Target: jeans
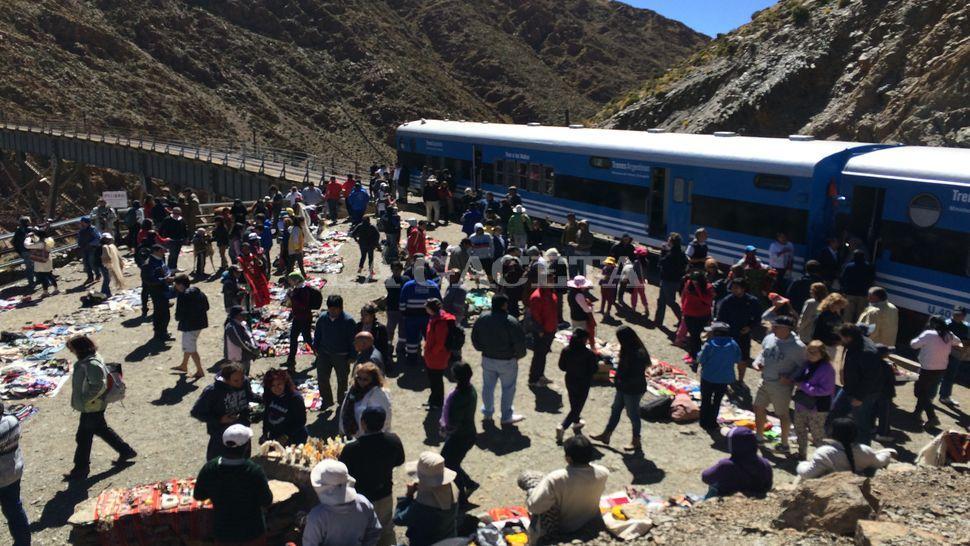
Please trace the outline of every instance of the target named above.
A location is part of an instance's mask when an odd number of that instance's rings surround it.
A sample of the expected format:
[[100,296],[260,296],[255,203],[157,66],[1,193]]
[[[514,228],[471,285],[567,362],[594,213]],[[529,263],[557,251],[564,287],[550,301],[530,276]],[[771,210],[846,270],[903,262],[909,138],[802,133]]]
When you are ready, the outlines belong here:
[[590,388],[590,384],[572,385],[568,383],[566,386],[570,409],[561,424],[562,429],[567,429],[570,425],[579,423],[581,418],[581,414],[588,398]]
[[289,339],[289,352],[286,367],[294,367],[299,346],[298,341],[301,335],[305,343],[312,345],[312,334],[311,319],[294,319],[291,324]]
[[19,253],[19,255],[23,261],[25,270],[25,276],[29,287],[33,288],[36,285],[35,278],[34,264],[30,257],[30,253],[26,251]]
[[97,249],[95,248],[89,247],[84,249],[83,254],[83,263],[84,271],[89,279],[94,277],[96,272],[100,277],[100,267],[101,269],[100,259],[97,254]]
[[430,388],[430,392],[428,400],[428,404],[430,407],[439,408],[443,407],[444,395],[444,370],[434,370],[430,368],[426,370],[429,381]]
[[154,311],[152,318],[154,334],[157,337],[164,337],[168,335],[168,328],[170,320],[170,312],[167,294],[167,288],[163,285],[149,286],[149,294]]
[[869,395],[862,399],[862,404],[856,407],[852,407],[850,402],[850,414],[856,423],[857,433],[856,441],[860,444],[869,445],[871,441],[873,426],[874,428],[876,414],[875,410],[878,402],[882,395],[878,393]]
[[921,369],[917,380],[914,384],[914,395],[916,399],[915,413],[919,416],[925,411],[928,420],[937,420],[933,399],[936,395],[941,381],[947,370],[931,370]]
[[939,388],[939,395],[940,399],[947,399],[951,397],[954,383],[955,383],[959,373],[962,362],[953,355],[951,354],[949,358],[948,366],[942,378]]
[[534,342],[533,356],[531,362],[528,379],[529,383],[534,383],[543,377],[545,369],[547,356],[551,349],[551,345],[554,339],[555,333],[541,333],[535,337]]
[[169,243],[169,253],[167,263],[168,267],[173,271],[176,271],[178,267],[178,259],[180,255],[182,247],[182,240],[176,239],[172,239]]
[[628,417],[631,422],[634,438],[639,438],[641,433],[641,419],[639,413],[639,405],[642,398],[642,393],[634,394],[628,394],[617,390],[612,404],[610,416],[606,428],[606,433],[610,434],[615,430],[620,420],[621,414],[625,408]]
[[665,317],[666,309],[669,306],[678,320],[681,318],[681,309],[676,300],[677,293],[679,286],[679,281],[671,281],[661,280],[659,288],[656,313],[654,322],[658,325],[662,325]]
[[110,297],[112,294],[110,288],[110,284],[111,278],[109,273],[107,269],[103,264],[99,264],[99,270],[101,275],[102,281],[100,292],[106,296]]
[[350,358],[348,354],[342,353],[328,353],[320,352],[317,357],[315,363],[318,379],[318,384],[322,401],[322,409],[328,408],[334,404],[333,392],[330,383],[331,372],[336,371],[337,390],[338,402],[342,403],[348,386],[348,380],[350,369]]
[[31,542],[28,519],[22,504],[20,492],[21,481],[18,480],[4,487],[0,488],[0,507],[7,521],[8,527],[13,540],[13,546],[29,546]]
[[701,339],[704,328],[711,322],[710,315],[698,317],[690,316],[685,316],[684,319],[689,336],[687,351],[692,359],[696,359],[701,347]]
[[892,398],[888,395],[884,395],[879,398],[876,404],[874,411],[877,419],[876,434],[880,436],[890,436],[891,431],[890,422],[890,412],[893,406]]
[[81,413],[78,428],[76,434],[76,448],[73,461],[75,469],[88,469],[90,465],[90,454],[94,436],[99,437],[120,454],[131,452],[132,448],[114,431],[106,423],[104,410],[97,412],[91,412]]
[[365,263],[365,260],[369,262],[369,267],[370,271],[374,271],[374,260],[375,248],[371,247],[366,249],[362,247],[360,249],[361,256],[360,257],[358,269],[362,269]]
[[444,459],[445,467],[457,473],[455,483],[461,492],[475,483],[464,470],[461,465],[468,452],[475,446],[476,439],[474,435],[453,434],[446,438],[440,452],[441,455]]
[[483,356],[482,361],[482,379],[483,383],[482,396],[482,411],[484,418],[491,419],[494,413],[494,396],[496,384],[501,383],[501,420],[505,422],[511,420],[514,413],[513,402],[516,390],[516,383],[518,367],[516,359],[496,359]]
[[702,379],[700,384],[701,392],[700,425],[705,428],[714,428],[717,424],[717,419],[721,402],[729,385],[727,384],[709,382]]

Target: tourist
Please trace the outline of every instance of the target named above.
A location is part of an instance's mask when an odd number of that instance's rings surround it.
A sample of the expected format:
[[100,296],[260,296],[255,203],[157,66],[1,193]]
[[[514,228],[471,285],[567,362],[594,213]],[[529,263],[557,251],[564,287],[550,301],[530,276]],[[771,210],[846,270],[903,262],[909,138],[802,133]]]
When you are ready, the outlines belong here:
[[374,263],[374,253],[380,242],[380,233],[376,227],[372,224],[369,217],[364,217],[358,225],[351,230],[350,236],[357,242],[360,254],[360,258],[357,273],[358,277],[362,276],[365,259],[369,265],[369,280],[373,280],[375,276]]
[[310,481],[320,503],[307,514],[302,539],[302,546],[343,546],[348,545],[375,546],[382,537],[383,529],[372,503],[355,489],[356,481],[351,477],[345,464],[331,459],[325,459],[316,464],[310,473]]
[[355,181],[353,188],[347,196],[345,202],[347,209],[351,224],[355,225],[360,222],[363,217],[370,202],[370,197],[364,189],[359,181]]
[[525,207],[519,203],[513,206],[513,213],[509,219],[507,225],[507,230],[510,239],[511,245],[522,249],[526,248],[527,242],[527,235],[532,222],[530,218],[526,213]]
[[227,255],[230,243],[229,238],[229,232],[227,227],[225,218],[217,215],[213,218],[214,226],[212,232],[212,238],[217,248],[220,259],[220,271],[226,270],[229,266]]
[[251,362],[259,357],[261,353],[256,343],[248,322],[249,314],[239,305],[230,308],[223,328],[224,354],[224,360],[239,365],[247,377],[250,372]]
[[327,312],[321,314],[317,321],[313,338],[314,347],[316,355],[315,364],[322,403],[321,410],[325,410],[335,404],[330,379],[332,373],[336,371],[337,395],[336,404],[344,400],[350,371],[350,363],[353,358],[353,344],[357,329],[356,322],[343,308],[343,299],[340,295],[332,294],[326,300]]
[[848,300],[845,316],[847,322],[854,323],[868,303],[868,291],[875,279],[875,268],[867,259],[865,253],[862,249],[856,249],[852,255],[852,260],[842,269],[840,280],[841,290]]
[[743,278],[737,278],[730,283],[730,294],[719,301],[717,305],[716,320],[729,324],[731,336],[738,345],[741,351],[741,359],[738,363],[738,376],[737,385],[742,386],[747,367],[751,360],[751,329],[759,324],[761,313],[761,305],[757,298],[748,292],[748,281]]
[[641,421],[639,411],[639,405],[647,386],[645,374],[647,369],[651,364],[651,358],[641,339],[631,327],[624,325],[617,328],[616,335],[620,348],[614,380],[615,393],[608,422],[603,432],[590,438],[608,445],[613,432],[619,423],[622,412],[625,410],[631,422],[633,435],[630,444],[624,447],[624,451],[641,452]]
[[259,246],[259,236],[252,233],[250,241],[241,244],[238,261],[249,288],[248,292],[251,306],[255,309],[263,308],[270,303],[271,299],[268,280],[264,264],[262,250]]
[[874,439],[884,444],[894,440],[890,425],[890,415],[894,406],[893,401],[896,395],[895,383],[896,379],[896,367],[890,358],[891,348],[881,344],[876,344],[877,353],[883,364],[881,370],[883,378],[881,392],[874,409],[876,424],[876,435]]
[[115,229],[118,218],[117,214],[114,208],[108,206],[105,198],[98,198],[96,206],[90,213],[93,227],[103,234],[107,232],[111,232]]
[[822,283],[825,287],[823,278],[821,275],[821,266],[817,260],[810,260],[804,265],[805,274],[790,284],[787,290],[786,295],[794,309],[800,312],[803,308],[806,301],[811,297],[811,287],[816,283]]
[[774,272],[775,280],[775,285],[774,287],[776,291],[784,291],[787,287],[788,276],[792,269],[795,249],[793,244],[789,240],[787,234],[783,232],[778,232],[774,241],[769,245],[768,252],[769,256],[768,265]]
[[718,426],[717,420],[722,399],[730,385],[736,382],[735,367],[741,359],[741,351],[736,341],[730,336],[730,326],[723,322],[714,322],[704,330],[708,332],[709,337],[700,350],[696,361],[700,366],[700,386],[701,394],[700,417],[700,427],[710,430],[716,430]]
[[423,256],[427,255],[427,249],[426,230],[428,223],[424,220],[420,220],[416,226],[409,228],[407,237],[406,248],[407,256],[409,260],[414,260],[418,255]]
[[101,237],[100,252],[100,263],[103,277],[101,289],[101,293],[108,297],[112,295],[110,288],[112,281],[117,289],[122,290],[127,286],[124,280],[124,264],[121,258],[120,252],[115,244],[114,237],[111,233],[103,233]]
[[276,441],[285,446],[303,444],[308,439],[308,433],[306,427],[307,413],[302,393],[297,388],[287,370],[271,368],[263,377],[263,404],[265,411],[262,434],[260,438],[260,443],[272,440]]
[[496,250],[494,244],[494,240],[489,234],[485,233],[484,225],[480,223],[474,225],[474,234],[468,238],[471,244],[470,253],[472,257],[478,259],[476,264],[483,268],[486,275],[490,281],[493,277],[492,266],[494,262],[496,254]]
[[159,225],[158,229],[160,234],[169,239],[168,266],[172,271],[182,271],[178,267],[178,261],[183,243],[188,237],[188,230],[186,222],[179,207],[174,207],[170,215],[163,220]]
[[503,294],[496,294],[491,301],[491,311],[481,315],[474,324],[472,331],[472,342],[475,349],[482,353],[482,408],[483,418],[486,423],[492,423],[494,411],[494,395],[496,383],[501,383],[501,425],[508,426],[520,422],[525,417],[515,413],[513,408],[518,370],[518,359],[523,358],[527,352],[525,334],[518,320],[508,314],[508,297]]
[[114,467],[128,464],[138,454],[106,423],[105,414],[107,407],[106,395],[109,387],[109,373],[94,341],[84,335],[77,335],[67,340],[66,347],[78,360],[72,365],[71,380],[72,386],[71,405],[74,410],[80,412],[80,418],[75,438],[76,444],[72,469],[64,477],[65,481],[77,481],[87,479],[90,469],[90,457],[93,439],[96,435],[118,453],[118,457],[113,463]]
[[386,416],[384,409],[379,407],[367,407],[361,415],[361,425],[363,433],[343,447],[339,460],[346,465],[349,475],[356,479],[356,491],[371,501],[382,530],[378,546],[391,546],[396,544],[392,519],[394,506],[393,489],[393,473],[395,468],[405,464],[405,455],[403,445],[400,439],[396,434],[384,431]]
[[200,501],[211,500],[213,515],[213,536],[216,544],[226,544],[265,545],[267,528],[264,513],[273,503],[273,495],[266,476],[260,465],[249,459],[252,431],[247,425],[235,424],[226,428],[220,436],[221,455],[212,458],[201,468],[195,483],[193,498]]
[[467,238],[463,238],[459,243],[458,247],[450,247],[448,262],[445,268],[450,271],[457,270],[464,278],[471,256],[471,241]]
[[426,332],[429,318],[426,309],[427,302],[431,299],[441,299],[441,295],[437,284],[431,279],[431,275],[422,255],[417,255],[411,270],[412,279],[405,282],[400,292],[398,309],[402,316],[402,327],[404,331],[406,360],[407,366],[418,366],[422,340]]
[[578,237],[579,225],[576,220],[575,214],[569,211],[566,215],[566,222],[563,227],[560,240],[560,244],[567,256],[571,256],[575,254],[575,250],[578,243]]
[[[612,245],[608,255],[620,260],[619,259],[624,256],[631,260],[634,255],[634,248],[632,236],[626,233],[621,236],[617,242]],[[678,234],[676,238],[679,251],[680,237]],[[676,235],[672,232],[671,236]]]
[[313,347],[312,327],[313,315],[312,301],[314,297],[318,298],[317,304],[322,297],[317,289],[307,285],[303,275],[299,272],[291,272],[286,279],[290,288],[287,294],[286,302],[290,308],[290,324],[288,356],[285,366],[291,371],[295,370],[297,357],[299,350],[299,341],[301,336],[304,343]]
[[562,535],[578,531],[591,522],[601,523],[600,500],[604,492],[610,472],[606,467],[591,462],[597,453],[586,436],[578,434],[565,441],[563,445],[566,467],[552,471],[536,481],[537,475],[530,472],[524,473],[519,479],[520,486],[528,491],[526,502],[531,518],[529,544],[544,543]]
[[865,473],[888,466],[897,453],[894,449],[874,450],[865,444],[856,442],[858,426],[851,418],[843,418],[833,419],[830,437],[824,441],[824,445],[817,448],[810,459],[799,463],[796,470],[800,479],[810,479],[819,478],[831,473],[848,471],[857,474]]
[[518,319],[521,316],[520,305],[523,301],[523,295],[526,288],[526,271],[523,263],[522,252],[520,248],[514,246],[507,248],[507,253],[501,259],[501,277],[499,281],[501,291],[508,296],[510,314]]
[[209,308],[208,300],[204,293],[196,287],[191,286],[191,282],[188,276],[184,274],[178,274],[174,279],[174,287],[177,294],[175,317],[178,331],[182,333],[182,343],[183,356],[181,364],[172,369],[187,374],[189,358],[195,363],[196,371],[194,378],[198,379],[204,377],[205,373],[198,350],[198,341],[201,331],[209,327],[207,316]]
[[840,293],[830,293],[818,304],[817,313],[813,327],[811,339],[821,341],[827,348],[829,354],[834,355],[841,340],[838,333],[838,329],[843,323],[843,315],[849,304],[848,300]]
[[[401,231],[401,220],[397,207],[392,205],[388,207],[383,222],[383,231],[386,236],[388,248],[393,251],[395,261],[398,255]],[[392,260],[387,260],[391,262]]]
[[654,321],[655,326],[662,328],[667,306],[670,308],[679,322],[682,316],[681,309],[676,300],[677,292],[681,285],[688,262],[688,259],[681,247],[681,238],[679,234],[674,232],[669,235],[658,262],[660,283]]
[[456,323],[463,328],[466,324],[467,306],[467,299],[468,291],[464,286],[462,282],[463,277],[462,270],[456,269],[448,270],[448,277],[449,283],[442,300],[443,309],[455,316]]
[[456,473],[455,483],[459,490],[459,499],[462,504],[466,503],[471,496],[481,485],[474,481],[462,467],[462,462],[476,442],[477,432],[475,421],[475,415],[477,403],[477,393],[471,382],[473,373],[471,366],[463,362],[456,362],[451,370],[457,386],[446,397],[439,422],[444,440],[441,453],[447,467]]
[[714,289],[707,280],[703,270],[693,269],[688,273],[687,278],[683,283],[683,288],[681,294],[681,299],[683,318],[689,337],[687,348],[688,357],[692,367],[696,368],[695,362],[702,343],[701,337],[705,327],[711,322],[714,297]]
[[454,481],[457,473],[446,467],[444,459],[441,455],[430,451],[422,452],[417,461],[407,464],[409,477],[412,481],[408,484],[405,497],[399,498],[393,520],[396,525],[405,527],[409,546],[430,546],[446,539],[456,536],[458,513],[458,501]]
[[866,337],[863,329],[855,325],[844,324],[837,329],[844,351],[844,358],[841,372],[843,387],[834,400],[828,421],[851,414],[858,429],[856,438],[860,443],[868,444],[875,421],[875,407],[883,392],[885,380],[884,370],[885,366],[874,343]]
[[707,241],[708,235],[706,229],[702,227],[696,229],[694,233],[694,237],[688,245],[685,254],[688,259],[688,266],[692,269],[704,270],[705,269],[709,251]]
[[425,307],[427,313],[430,317],[426,328],[424,358],[430,388],[430,392],[427,404],[429,410],[441,410],[444,399],[444,375],[450,364],[454,351],[461,348],[448,345],[454,343],[453,330],[461,331],[454,316],[442,309],[442,301],[432,298],[427,301]]
[[339,202],[342,196],[342,187],[335,177],[331,177],[326,187],[325,197],[331,225],[335,225],[337,222]]
[[727,435],[729,457],[721,459],[713,466],[702,472],[701,480],[710,487],[705,498],[728,497],[738,493],[753,497],[764,497],[773,487],[772,465],[768,460],[758,454],[758,446],[755,433],[746,427],[734,427]]
[[22,451],[20,445],[21,431],[19,419],[14,415],[6,412],[3,401],[0,401],[0,508],[6,519],[8,528],[13,542],[12,546],[29,546],[31,542],[29,524],[21,499],[21,481],[23,473],[24,464]]
[[79,224],[80,228],[77,234],[77,247],[82,257],[84,269],[87,276],[84,285],[92,284],[96,280],[100,280],[102,275],[100,260],[97,259],[97,252],[100,241],[100,233],[91,223],[90,217],[86,216],[80,218]]
[[919,377],[914,384],[914,395],[916,399],[916,405],[913,414],[917,420],[921,420],[924,411],[927,417],[925,424],[926,428],[934,428],[939,426],[940,422],[936,415],[933,400],[937,394],[939,385],[947,369],[952,350],[963,346],[961,340],[950,331],[945,319],[941,316],[935,315],[930,317],[923,332],[910,342],[911,348],[919,350],[918,359],[920,364]]
[[538,249],[543,246],[544,234],[545,231],[541,220],[537,218],[532,218],[527,229],[526,238],[526,248],[535,247]]
[[818,448],[824,439],[824,425],[832,404],[832,399],[835,393],[835,370],[831,363],[831,357],[822,342],[813,339],[805,348],[806,361],[794,379],[796,389],[793,399],[795,403],[794,424],[798,447],[799,460],[806,460],[809,435],[810,433],[813,446]]
[[475,232],[475,228],[476,224],[483,223],[484,218],[477,204],[470,201],[460,219],[461,225],[462,225],[461,230],[467,237],[471,237]]
[[762,341],[763,350],[754,363],[754,369],[762,373],[762,380],[755,395],[754,404],[756,427],[759,444],[764,442],[763,432],[767,417],[767,409],[770,404],[781,423],[779,452],[786,454],[790,452],[789,435],[791,420],[789,410],[796,378],[806,358],[805,346],[792,332],[794,328],[794,322],[791,317],[782,315],[773,320],[771,332]]
[[650,315],[648,302],[646,298],[645,289],[648,283],[648,272],[650,268],[648,257],[649,252],[646,247],[637,245],[634,251],[634,257],[632,261],[624,265],[621,274],[621,281],[619,293],[619,303],[623,305],[623,295],[627,290],[631,293],[630,310],[636,314],[638,301],[642,302],[644,309],[642,313],[645,317]]
[[[34,284],[35,280],[41,284],[44,296],[59,293],[57,282],[53,272],[54,262],[52,252],[55,246],[54,238],[49,237],[47,231],[43,229],[37,229],[30,233],[23,243],[26,256],[25,261],[30,263],[30,273],[28,279],[30,285]],[[49,292],[49,288],[53,288],[53,292]]]
[[221,290],[223,295],[224,308],[227,313],[235,306],[243,306],[247,309],[248,305],[244,305],[244,301],[246,294],[245,281],[242,275],[242,269],[237,265],[232,265],[222,275],[220,281],[222,286]]
[[[241,365],[230,362],[222,367],[213,383],[205,388],[193,406],[190,413],[192,417],[206,424],[209,440],[206,452],[206,460],[210,461],[219,456],[227,453],[223,440],[223,435],[230,426],[238,424],[247,427],[251,425],[250,412],[250,402],[259,401],[251,388],[250,382]],[[234,447],[244,448],[244,454],[248,457],[251,450],[250,441],[243,444],[238,444]]]
[[809,296],[802,305],[797,327],[799,338],[806,344],[813,339],[813,335],[818,313],[818,306],[828,295],[828,290],[825,284],[821,282],[811,284]]
[[572,327],[585,330],[588,335],[588,343],[591,350],[597,355],[595,332],[596,321],[593,312],[593,304],[595,300],[589,292],[592,285],[586,278],[580,275],[575,277],[567,282],[567,299]]
[[170,313],[168,299],[168,285],[174,280],[171,271],[165,262],[165,247],[157,243],[152,246],[151,253],[141,270],[141,277],[143,290],[147,289],[154,310],[152,319],[154,336],[153,341],[164,342],[172,339],[168,331],[170,319]]
[[868,290],[868,305],[862,312],[857,322],[871,326],[872,330],[868,337],[875,343],[884,345],[888,347],[895,347],[899,322],[899,315],[898,308],[888,301],[888,294],[885,288],[874,286]]
[[530,386],[540,388],[550,385],[552,381],[545,377],[545,369],[547,356],[551,350],[551,346],[558,328],[558,301],[559,297],[547,279],[539,279],[538,286],[529,297],[528,313],[535,327],[533,334],[533,354],[529,372],[528,382]]
[[611,312],[616,302],[618,283],[619,285],[620,272],[616,259],[612,257],[606,257],[603,262],[599,283],[601,296],[599,311],[603,316],[604,320],[611,318]]
[[569,402],[569,411],[556,430],[556,443],[562,445],[565,430],[572,426],[575,434],[579,434],[586,422],[580,418],[588,397],[594,376],[599,369],[598,358],[586,345],[588,334],[584,329],[574,329],[567,347],[561,352],[558,364],[559,369],[564,372],[566,389]]
[[[235,224],[245,224],[248,211],[247,210],[241,199],[235,199],[229,210],[229,212]],[[281,206],[281,204],[277,205],[274,202],[274,206]],[[270,193],[274,193],[272,190]]]
[[380,430],[391,431],[392,410],[389,392],[384,388],[385,382],[384,376],[377,365],[373,363],[366,363],[357,366],[354,372],[354,379],[346,395],[342,400],[339,412],[339,428],[341,435],[351,437],[358,437],[365,432],[361,425],[361,417],[365,409],[372,407],[379,407],[384,410],[386,417],[384,427]]
[[354,339],[354,349],[355,355],[353,367],[355,368],[359,365],[367,363],[373,363],[380,369],[382,373],[385,373],[385,360],[380,350],[376,348],[374,336],[370,332],[362,331],[356,333]]
[[951,318],[947,322],[947,326],[950,332],[962,342],[962,347],[953,349],[950,355],[948,365],[941,381],[939,392],[939,398],[940,402],[952,407],[959,407],[959,403],[951,397],[953,388],[963,362],[970,361],[970,325],[967,321],[967,309],[960,305],[956,305],[953,310]]
[[422,195],[426,213],[426,218],[431,225],[435,225],[441,221],[440,195],[438,189],[438,182],[436,177],[432,175],[426,181],[422,191]]
[[135,248],[137,243],[137,235],[142,223],[145,219],[145,211],[141,204],[138,200],[132,200],[128,210],[125,215],[124,223],[127,230],[125,239],[125,243],[131,253]]
[[366,332],[370,334],[372,339],[371,344],[380,355],[382,367],[386,369],[392,365],[389,336],[387,327],[377,320],[378,307],[373,303],[368,303],[361,307],[360,316],[360,320],[357,324],[357,334]]
[[287,255],[286,262],[287,265],[285,270],[287,273],[292,272],[295,268],[299,269],[301,274],[305,277],[307,276],[304,263],[304,250],[307,240],[305,228],[305,219],[301,216],[294,216],[292,219],[292,224],[288,229],[288,236],[286,244]]
[[[30,225],[31,219],[26,216],[21,216],[18,221],[18,226],[15,230],[11,241],[12,247],[16,253],[23,261],[25,271],[25,275],[29,292],[33,292],[35,288],[35,276],[34,261],[25,245],[28,238],[35,230]],[[43,241],[46,237],[38,240]]]
[[841,243],[839,239],[834,237],[826,238],[826,246],[820,253],[817,259],[820,265],[820,273],[827,288],[831,289],[834,282],[839,276],[841,270],[842,260],[840,252]]

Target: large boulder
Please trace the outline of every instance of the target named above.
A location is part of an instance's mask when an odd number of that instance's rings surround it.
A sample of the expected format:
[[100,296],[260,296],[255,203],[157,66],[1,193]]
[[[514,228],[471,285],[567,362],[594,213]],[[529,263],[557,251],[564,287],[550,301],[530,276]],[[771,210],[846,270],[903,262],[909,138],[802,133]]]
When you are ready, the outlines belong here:
[[801,531],[817,529],[841,535],[854,535],[857,521],[870,518],[879,510],[878,500],[872,495],[868,478],[841,471],[819,479],[803,481],[792,495],[782,502],[782,510],[773,523],[776,528],[791,528]]

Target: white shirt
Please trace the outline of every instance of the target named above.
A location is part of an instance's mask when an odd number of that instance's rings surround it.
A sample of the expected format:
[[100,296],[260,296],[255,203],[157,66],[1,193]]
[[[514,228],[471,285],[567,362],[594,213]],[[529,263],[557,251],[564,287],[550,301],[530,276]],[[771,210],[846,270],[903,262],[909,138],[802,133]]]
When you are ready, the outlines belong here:
[[[839,442],[832,440],[825,440],[825,444],[817,449],[809,460],[797,464],[797,475],[804,479],[818,478],[834,472],[850,471],[850,465],[843,446]],[[885,468],[891,461],[893,451],[888,449],[874,450],[867,445],[851,444],[856,472],[860,472],[869,468]]]
[[794,248],[793,244],[790,242],[783,244],[777,241],[773,241],[769,246],[769,267],[783,270],[790,269],[793,260]]
[[911,341],[911,347],[920,350],[918,357],[922,369],[929,370],[945,370],[948,366],[948,362],[951,351],[953,347],[963,347],[962,343],[957,336],[950,334],[948,340],[944,340],[935,330],[926,330]]
[[295,204],[298,196],[302,198],[302,194],[298,191],[290,191],[286,196],[286,198],[289,202],[291,207]]

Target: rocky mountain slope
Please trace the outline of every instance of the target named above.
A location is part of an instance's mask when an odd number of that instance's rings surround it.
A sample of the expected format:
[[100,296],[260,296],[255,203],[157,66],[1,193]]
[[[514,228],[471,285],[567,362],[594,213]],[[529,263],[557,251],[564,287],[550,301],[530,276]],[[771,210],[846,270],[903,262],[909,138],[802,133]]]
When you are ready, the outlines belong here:
[[624,89],[664,71],[709,40],[683,25],[647,11],[603,0],[9,0],[0,4],[0,57],[5,67],[0,86],[0,111],[8,117],[79,119],[196,139],[215,138],[250,139],[254,129],[264,143],[366,161],[379,153],[391,157],[386,141],[397,123],[420,116],[561,123],[567,108],[574,118],[589,117]]
[[632,129],[661,128],[693,133],[734,130],[753,135],[776,136],[802,132],[820,137],[866,141],[955,146],[970,146],[970,9],[970,3],[950,0],[785,0],[756,14],[750,23],[729,34],[720,36],[681,64],[610,105],[598,118],[605,127]]

